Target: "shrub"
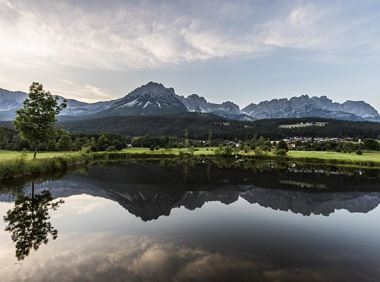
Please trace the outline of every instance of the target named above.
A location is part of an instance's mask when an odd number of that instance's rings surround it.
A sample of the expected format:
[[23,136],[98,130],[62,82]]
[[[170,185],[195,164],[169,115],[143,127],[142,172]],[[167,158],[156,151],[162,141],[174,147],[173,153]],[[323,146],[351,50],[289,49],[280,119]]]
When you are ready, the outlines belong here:
[[275,154],[278,156],[286,156],[287,155],[287,151],[284,149],[280,149],[276,150]]
[[277,151],[283,150],[288,151],[288,147],[287,143],[283,140],[280,140],[277,145]]
[[264,155],[264,151],[259,147],[256,147],[255,150],[255,154],[256,156],[260,156]]
[[224,148],[224,150],[223,154],[226,156],[231,156],[233,153],[233,149],[229,146],[228,146]]

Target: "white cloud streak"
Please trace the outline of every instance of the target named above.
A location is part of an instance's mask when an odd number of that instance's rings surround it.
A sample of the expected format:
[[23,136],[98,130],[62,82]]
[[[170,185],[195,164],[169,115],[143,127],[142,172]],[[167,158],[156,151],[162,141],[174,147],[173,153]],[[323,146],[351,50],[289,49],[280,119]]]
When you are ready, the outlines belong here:
[[359,13],[355,18],[350,17],[350,5],[340,2],[326,6],[321,2],[272,2],[272,13],[268,13],[265,4],[259,2],[252,4],[252,1],[213,1],[203,4],[199,1],[181,2],[141,1],[143,2],[128,1],[105,3],[94,1],[89,2],[35,1],[16,1],[0,0],[0,63],[5,66],[65,65],[88,69],[126,70],[135,69],[149,69],[226,57],[253,57],[268,54],[282,48],[300,49],[308,51],[319,52],[319,56],[333,60],[337,59],[354,48],[359,47],[377,55],[379,51],[379,26],[374,25],[379,19],[377,14],[368,17]]
[[52,88],[52,92],[58,95],[87,102],[96,102],[100,100],[109,100],[113,98],[109,91],[99,87],[90,84],[86,84],[82,85],[66,79],[62,79],[58,86]]

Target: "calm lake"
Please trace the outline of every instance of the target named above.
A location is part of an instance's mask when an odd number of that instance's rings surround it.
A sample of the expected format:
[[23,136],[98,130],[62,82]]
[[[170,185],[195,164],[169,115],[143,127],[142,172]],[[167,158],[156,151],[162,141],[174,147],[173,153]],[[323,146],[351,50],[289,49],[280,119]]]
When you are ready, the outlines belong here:
[[174,162],[175,161],[135,161],[95,164],[86,169],[75,170],[62,175],[21,182],[0,183],[0,281],[241,281],[380,281],[380,172],[376,170],[345,169],[239,161],[228,163],[215,163],[205,160]]

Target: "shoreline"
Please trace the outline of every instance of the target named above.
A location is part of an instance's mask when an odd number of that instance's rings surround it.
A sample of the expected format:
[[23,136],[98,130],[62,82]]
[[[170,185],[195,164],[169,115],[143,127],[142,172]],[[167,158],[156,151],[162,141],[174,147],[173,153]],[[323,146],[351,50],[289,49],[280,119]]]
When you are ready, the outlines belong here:
[[[154,151],[148,149],[138,148],[136,149],[126,149],[121,151],[107,152],[93,152],[89,153],[77,152],[60,152],[40,153],[35,161],[28,156],[19,152],[0,152],[0,157],[9,154],[13,154],[12,157],[4,158],[0,159],[0,180],[9,180],[17,178],[38,176],[48,173],[54,173],[63,172],[69,169],[88,165],[88,164],[100,161],[152,159],[176,159],[180,160],[201,159],[208,159],[232,161],[237,160],[266,161],[270,161],[281,162],[289,164],[297,164],[331,166],[365,169],[380,169],[380,156],[377,161],[360,156],[363,160],[340,159],[326,158],[325,154],[321,158],[315,157],[315,151],[312,157],[298,156],[292,156],[292,151],[287,156],[277,156],[271,153],[261,155],[249,154],[243,152],[231,155],[215,154],[215,150],[209,150],[195,151],[192,153],[185,149],[162,149]],[[306,156],[307,151],[297,151],[300,152]]]

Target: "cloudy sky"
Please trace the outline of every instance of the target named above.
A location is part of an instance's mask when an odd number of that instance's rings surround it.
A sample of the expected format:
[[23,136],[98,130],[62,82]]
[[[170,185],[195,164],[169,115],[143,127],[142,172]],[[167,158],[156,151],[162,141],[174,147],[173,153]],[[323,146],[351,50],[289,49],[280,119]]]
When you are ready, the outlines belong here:
[[86,101],[94,101],[116,98],[149,81],[157,81],[174,88],[179,95],[199,94],[214,102],[233,100],[241,106],[268,99],[306,94],[314,96],[326,95],[337,101],[351,100],[365,100],[380,109],[380,2],[376,0],[308,1],[252,1],[215,1],[211,0],[145,1],[89,1],[22,1],[0,0],[0,88],[26,91],[32,81],[39,81],[55,94]]

